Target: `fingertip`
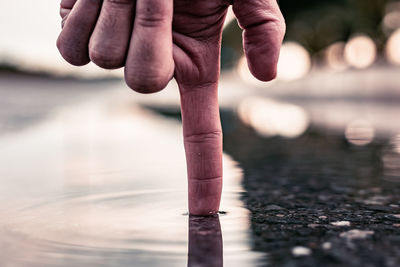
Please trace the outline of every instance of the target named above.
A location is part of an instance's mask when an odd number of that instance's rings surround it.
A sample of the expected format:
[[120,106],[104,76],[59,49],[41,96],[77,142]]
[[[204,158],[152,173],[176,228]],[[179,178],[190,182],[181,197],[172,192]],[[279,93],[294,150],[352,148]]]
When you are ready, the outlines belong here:
[[249,69],[253,76],[259,80],[265,82],[267,82],[275,79],[277,75],[277,63],[272,63],[266,64],[263,62],[259,62],[259,60],[253,60],[253,64],[249,63]]
[[103,52],[101,48],[94,47],[90,45],[89,46],[89,57],[92,62],[98,66],[105,69],[116,69],[120,68],[124,66],[125,55],[122,53],[116,53],[104,51]]
[[56,44],[57,47],[61,55],[64,59],[66,61],[72,65],[77,66],[83,66],[89,63],[90,59],[87,52],[83,51],[80,51],[80,49],[77,49],[74,44],[68,41],[65,41],[63,35],[61,34],[58,38]]
[[[173,76],[173,70],[168,72],[162,73],[158,72],[155,76],[154,73],[155,72],[144,73],[140,71],[135,71],[130,68],[125,68],[125,81],[129,88],[139,93],[144,94],[149,94],[156,93],[164,89],[169,83]],[[153,74],[151,77],[149,73]]]
[[189,214],[199,216],[208,216],[216,214],[219,212],[222,188],[222,177],[217,177],[219,178],[202,180],[200,179],[189,179]]
[[102,5],[101,1],[87,1],[63,0],[61,4],[61,8],[72,9],[70,13],[66,14],[62,22],[62,26],[63,28],[57,40],[57,48],[64,59],[71,64],[77,66],[82,66],[87,64],[90,62],[88,45],[90,37],[96,24],[97,18]]

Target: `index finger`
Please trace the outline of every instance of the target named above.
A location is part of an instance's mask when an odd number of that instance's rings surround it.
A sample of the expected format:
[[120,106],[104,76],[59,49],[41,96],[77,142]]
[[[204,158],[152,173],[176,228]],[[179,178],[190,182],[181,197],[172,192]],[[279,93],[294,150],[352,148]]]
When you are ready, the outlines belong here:
[[222,132],[219,112],[217,83],[213,83],[202,87],[194,88],[185,88],[185,85],[181,85],[181,107],[184,138],[188,175],[189,203],[189,212],[193,215],[208,215],[217,213],[219,208],[222,188]]

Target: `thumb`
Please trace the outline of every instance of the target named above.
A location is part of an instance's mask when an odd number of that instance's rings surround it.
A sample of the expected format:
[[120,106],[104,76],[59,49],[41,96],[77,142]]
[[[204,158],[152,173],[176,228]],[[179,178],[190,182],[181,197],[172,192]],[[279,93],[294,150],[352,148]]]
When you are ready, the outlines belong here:
[[244,50],[247,58],[249,69],[256,78],[263,81],[273,80],[276,76],[280,47],[282,43],[285,32],[285,23],[276,0],[255,0],[251,1],[245,0],[235,0],[233,6],[233,10],[238,20],[240,27],[244,30],[243,35],[243,40]]

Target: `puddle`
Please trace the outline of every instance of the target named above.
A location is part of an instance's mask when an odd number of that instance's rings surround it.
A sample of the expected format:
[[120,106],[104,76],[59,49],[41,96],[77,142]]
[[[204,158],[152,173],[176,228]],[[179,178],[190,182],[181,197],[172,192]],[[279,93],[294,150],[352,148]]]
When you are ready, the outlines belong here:
[[225,155],[225,184],[221,207],[223,211],[218,217],[201,218],[185,216],[187,209],[186,173],[180,123],[160,117],[135,106],[125,106],[101,99],[93,100],[55,110],[40,123],[0,137],[0,218],[0,266],[220,266],[256,266],[265,259],[265,254],[251,251],[249,215],[240,198],[243,190],[240,185],[243,173],[233,160]]
[[224,215],[203,218],[182,215],[183,201],[186,197],[186,191],[159,190],[132,191],[97,194],[85,194],[57,199],[48,199],[33,206],[23,208],[7,214],[7,219],[2,221],[2,254],[1,258],[2,266],[81,266],[125,266],[129,264],[133,266],[171,266],[184,265],[187,261],[189,266],[222,266],[222,262],[228,266],[256,266],[258,261],[262,258],[262,254],[251,252],[249,248],[248,217],[247,211],[239,205],[240,192],[225,192],[223,205],[228,212]]

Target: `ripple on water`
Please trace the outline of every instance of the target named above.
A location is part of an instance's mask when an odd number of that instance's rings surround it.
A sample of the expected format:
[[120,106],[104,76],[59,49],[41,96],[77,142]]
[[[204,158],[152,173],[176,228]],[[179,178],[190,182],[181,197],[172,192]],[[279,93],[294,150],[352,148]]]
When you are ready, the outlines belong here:
[[180,266],[188,264],[190,266],[221,266],[222,262],[227,266],[255,266],[263,255],[251,251],[247,210],[241,207],[240,192],[225,192],[222,205],[224,211],[220,216],[203,218],[188,216],[183,216],[187,191],[179,190],[152,190],[150,191],[131,191],[104,193],[100,194],[70,195],[44,201],[19,210],[3,224],[1,247],[8,247],[0,258],[1,262],[21,266],[89,266]]

